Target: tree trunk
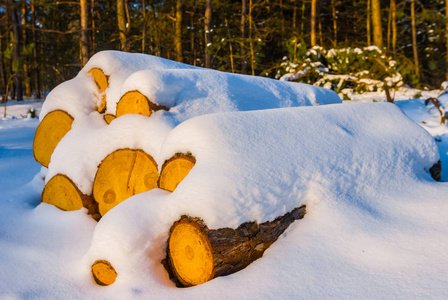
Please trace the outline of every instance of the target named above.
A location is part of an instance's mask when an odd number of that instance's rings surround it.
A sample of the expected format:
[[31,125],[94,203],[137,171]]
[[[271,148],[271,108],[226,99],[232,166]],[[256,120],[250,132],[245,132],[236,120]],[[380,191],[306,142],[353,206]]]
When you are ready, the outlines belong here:
[[173,157],[166,161],[164,163],[162,167],[158,181],[158,187],[168,191],[173,192],[181,181],[185,178],[196,163],[196,159],[192,155],[188,155],[180,153],[176,153]]
[[182,62],[183,62],[182,40],[182,21],[183,9],[182,0],[177,0],[176,6],[176,10],[175,31],[175,38],[174,42],[176,51],[176,57],[177,61]]
[[316,45],[316,26],[317,8],[317,0],[311,0],[311,47],[317,46]]
[[[4,55],[0,55],[0,75],[2,82],[1,88],[2,92],[1,98],[2,96],[2,102],[6,102],[7,100],[7,91],[6,93],[7,86],[7,82],[6,67],[4,61]],[[2,28],[0,25],[0,52],[3,53],[3,41]]]
[[367,9],[366,28],[367,34],[366,32],[367,38],[367,45],[370,46],[371,44],[371,9],[372,5],[371,4],[371,0],[368,0],[367,3]]
[[145,53],[146,43],[146,26],[147,28],[146,22],[147,24],[146,15],[146,4],[145,0],[142,0],[142,7],[143,19],[142,36],[142,53]]
[[419,65],[418,52],[417,42],[415,18],[415,0],[411,0],[411,13],[412,33],[412,38],[413,54],[414,58],[415,70],[417,76],[420,77]]
[[245,268],[254,261],[263,256],[264,251],[270,247],[289,226],[294,221],[303,218],[306,212],[306,206],[301,206],[274,220],[258,224],[254,222],[247,222],[240,225],[237,229],[225,228],[214,230],[209,229],[199,218],[184,216],[172,225],[168,242],[167,257],[163,262],[170,275],[171,279],[175,281],[178,286],[192,286],[206,282],[216,277],[229,275]]
[[253,9],[252,0],[249,0],[249,12],[248,16],[249,22],[249,42],[250,54],[251,70],[251,74],[254,75],[255,75],[255,68],[254,64],[255,60],[254,50],[253,43],[253,38],[252,34],[253,30],[252,9]]
[[206,0],[205,22],[205,67],[207,68],[211,68],[211,57],[209,49],[212,43],[211,29],[212,30],[211,26],[212,18],[212,0]]
[[371,0],[372,2],[372,21],[373,33],[374,43],[378,48],[382,49],[383,45],[382,33],[381,18],[381,13],[380,0]]
[[35,15],[35,0],[32,0],[31,3],[32,15],[31,13],[32,31],[32,37],[34,46],[33,49],[33,53],[34,65],[33,69],[34,75],[34,82],[35,98],[37,99],[41,99],[41,94],[40,77],[39,66],[40,66],[38,57],[37,42],[36,24]]
[[335,0],[332,0],[332,10],[333,28],[333,44],[335,48],[337,45],[337,24],[336,7]]
[[90,43],[91,45],[90,36],[89,26],[90,22],[90,0],[80,0],[81,33],[81,63],[83,67],[88,61],[90,56]]
[[[23,80],[25,87],[25,96],[29,98],[30,96],[31,98],[31,91],[29,65],[29,56],[27,53],[23,58]],[[26,2],[22,2],[22,18],[21,23],[24,28],[26,24],[27,14]],[[27,34],[25,29],[23,29],[22,32],[22,39],[23,47],[25,48],[28,44]]]
[[126,5],[125,0],[117,0],[117,19],[119,32],[120,44],[120,50],[125,51],[127,51],[127,25],[126,20],[125,3]]
[[18,18],[16,4],[14,0],[9,0],[8,5],[9,3],[10,9],[10,16],[13,28],[14,44],[13,57],[14,63],[13,70],[15,74],[15,90],[17,102],[23,100],[22,77],[20,51],[21,53],[20,40],[21,38]]
[[242,39],[241,44],[241,53],[240,51],[241,57],[241,72],[244,74],[248,73],[247,72],[247,68],[246,47],[246,40],[247,36],[246,31],[247,5],[247,1],[249,0],[242,0],[241,21],[241,26],[240,24],[241,30],[241,35]]

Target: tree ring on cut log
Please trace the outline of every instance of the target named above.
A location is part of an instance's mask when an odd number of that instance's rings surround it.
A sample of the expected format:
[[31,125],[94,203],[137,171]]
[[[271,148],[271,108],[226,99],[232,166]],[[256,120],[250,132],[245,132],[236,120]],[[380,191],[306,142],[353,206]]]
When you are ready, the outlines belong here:
[[94,199],[99,203],[99,211],[102,216],[115,206],[133,195],[147,191],[157,187],[158,171],[157,165],[153,158],[142,150],[134,150],[126,148],[114,151],[105,158],[103,160],[99,166],[93,184],[93,193]]
[[50,180],[46,185],[43,190],[41,198],[42,202],[54,205],[59,208],[66,211],[80,210],[83,206],[83,198],[85,196],[77,187],[72,180],[65,175],[61,174],[58,174],[53,177]]
[[122,96],[117,104],[116,111],[116,116],[117,118],[123,115],[128,114],[138,114],[146,116],[150,116],[152,113],[152,111],[164,110],[168,110],[168,108],[164,106],[158,105],[152,102],[144,95],[138,91],[129,91]]
[[45,167],[48,167],[53,152],[59,142],[71,128],[74,118],[63,110],[56,110],[47,114],[37,128],[36,131],[33,143],[33,152],[35,160]]
[[97,284],[104,286],[107,286],[112,284],[116,281],[117,273],[113,267],[108,261],[104,260],[96,260],[91,269],[93,277]]
[[105,121],[108,125],[116,118],[115,115],[111,114],[105,114],[103,118],[104,118]]
[[181,220],[171,233],[168,244],[169,244],[169,258],[177,278],[181,281],[184,286],[192,286],[204,283],[212,279],[214,275],[214,266],[212,250],[209,240],[203,230],[198,224],[185,220]]
[[105,112],[107,103],[106,99],[106,95],[104,93],[108,86],[108,78],[100,68],[93,68],[87,72],[94,78],[96,84],[103,95],[100,103],[98,106],[97,110],[101,113]]
[[186,154],[178,153],[163,164],[159,179],[158,186],[163,189],[173,192],[181,181],[188,175],[190,171],[196,163],[196,159],[190,154]]

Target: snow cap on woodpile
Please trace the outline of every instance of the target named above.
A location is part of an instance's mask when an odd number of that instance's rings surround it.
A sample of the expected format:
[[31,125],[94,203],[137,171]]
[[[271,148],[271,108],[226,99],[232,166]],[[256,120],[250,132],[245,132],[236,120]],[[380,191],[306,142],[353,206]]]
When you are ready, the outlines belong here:
[[173,193],[155,189],[132,197],[115,207],[97,225],[91,247],[85,258],[88,265],[99,259],[107,259],[115,268],[121,280],[127,280],[145,266],[150,285],[157,289],[163,269],[159,261],[164,258],[166,243],[170,226],[184,214],[201,218],[210,229],[229,227],[235,228],[244,222],[253,221],[262,222],[272,220],[305,203],[309,214],[319,214],[318,207],[354,206],[357,213],[364,215],[377,215],[396,205],[388,200],[387,191],[399,190],[409,182],[432,181],[428,169],[440,158],[433,138],[422,128],[410,120],[394,104],[374,103],[312,108],[293,108],[248,112],[214,114],[197,117],[184,122],[171,131],[162,147],[159,160],[168,159],[176,153],[193,153],[197,162]]

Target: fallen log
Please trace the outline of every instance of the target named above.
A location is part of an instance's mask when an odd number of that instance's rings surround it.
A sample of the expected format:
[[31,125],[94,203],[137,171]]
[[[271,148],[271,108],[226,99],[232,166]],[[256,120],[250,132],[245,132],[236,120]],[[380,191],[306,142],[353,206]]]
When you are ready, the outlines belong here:
[[142,150],[134,150],[126,148],[114,151],[102,160],[98,168],[93,185],[93,196],[99,205],[99,211],[102,217],[112,208],[126,199],[136,194],[150,190],[157,187],[157,183],[159,176],[157,164],[151,156]]
[[185,178],[196,163],[196,159],[190,153],[186,154],[178,153],[173,156],[173,157],[163,163],[158,183],[158,187],[165,190],[173,192],[181,181]]
[[122,96],[117,104],[116,111],[116,116],[117,118],[125,114],[138,114],[146,116],[150,116],[153,111],[164,110],[169,110],[167,107],[158,105],[150,101],[148,98],[138,91],[131,91],[126,93]]
[[108,261],[102,260],[97,260],[92,266],[91,270],[93,278],[97,284],[103,286],[107,286],[112,284],[116,281],[117,273],[113,267]]
[[115,115],[111,114],[105,114],[103,118],[104,118],[105,121],[108,125],[116,118]]
[[265,250],[270,247],[294,220],[303,218],[306,212],[306,206],[301,206],[274,220],[258,224],[254,222],[243,223],[237,229],[225,228],[214,230],[208,229],[201,219],[184,216],[171,226],[167,250],[167,256],[163,263],[171,278],[178,287],[187,287],[204,283],[216,277],[229,275],[245,268],[251,263],[262,256]]
[[84,207],[88,209],[88,213],[96,220],[99,220],[100,216],[98,212],[98,205],[91,196],[86,195],[81,192],[76,185],[70,178],[63,174],[58,174],[51,178],[44,188],[41,197],[42,202],[54,205],[59,208],[65,211],[71,211],[78,210]]
[[36,131],[33,143],[33,152],[35,160],[45,167],[48,167],[53,152],[59,142],[71,128],[74,118],[64,111],[60,110],[56,110],[47,114],[37,128]]
[[97,109],[99,113],[103,113],[106,111],[107,101],[106,96],[104,92],[108,87],[108,78],[100,68],[93,68],[87,72],[92,76],[102,95],[102,98],[100,104],[99,104]]

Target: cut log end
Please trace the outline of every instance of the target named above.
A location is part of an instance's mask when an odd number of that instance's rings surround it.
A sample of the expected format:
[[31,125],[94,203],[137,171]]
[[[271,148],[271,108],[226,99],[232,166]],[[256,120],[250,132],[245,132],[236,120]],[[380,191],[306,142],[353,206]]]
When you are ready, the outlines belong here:
[[115,115],[111,114],[105,114],[103,118],[104,118],[105,121],[108,125],[116,118]]
[[214,267],[212,249],[208,238],[205,234],[201,226],[194,222],[184,219],[176,224],[173,228],[169,241],[169,259],[173,268],[175,275],[181,282],[185,286],[192,286],[204,283],[212,279],[213,275]]
[[186,287],[200,284],[219,276],[226,276],[243,269],[262,256],[265,250],[269,248],[288,227],[293,222],[304,217],[306,210],[306,206],[301,206],[272,221],[265,222],[259,225],[255,222],[247,222],[240,225],[237,229],[225,228],[214,230],[209,229],[199,218],[184,216],[172,225],[168,241],[167,256],[163,262],[172,280],[180,287]]
[[74,118],[64,111],[60,110],[56,110],[47,114],[39,125],[36,131],[33,144],[33,152],[35,160],[45,167],[48,167],[53,152],[59,142],[71,128]]
[[43,190],[41,198],[42,202],[54,205],[59,208],[63,210],[67,211],[80,210],[83,206],[83,198],[87,197],[81,193],[74,183],[66,175],[58,174],[52,177]]
[[92,68],[88,73],[92,76],[101,94],[102,93],[103,94],[101,99],[99,103],[98,104],[98,109],[97,107],[98,112],[103,113],[105,112],[107,103],[106,99],[106,95],[104,93],[105,91],[108,87],[108,78],[100,68]]
[[196,163],[196,159],[190,154],[184,154],[178,153],[173,157],[168,160],[163,164],[159,180],[159,187],[168,191],[173,192],[181,181],[188,175],[190,171]]
[[96,260],[91,269],[93,277],[96,283],[103,286],[107,286],[112,284],[116,281],[117,275],[117,273],[113,267],[108,261],[104,260]]
[[142,150],[120,149],[110,154],[103,160],[98,168],[93,185],[93,194],[94,198],[99,205],[99,211],[102,217],[111,209],[126,199],[134,195],[156,188],[159,175],[157,165],[153,158]]
[[128,114],[138,114],[146,116],[150,116],[152,114],[152,110],[150,106],[148,98],[139,92],[137,91],[128,92],[122,96],[117,105],[116,112],[116,116],[117,118],[123,115]]

